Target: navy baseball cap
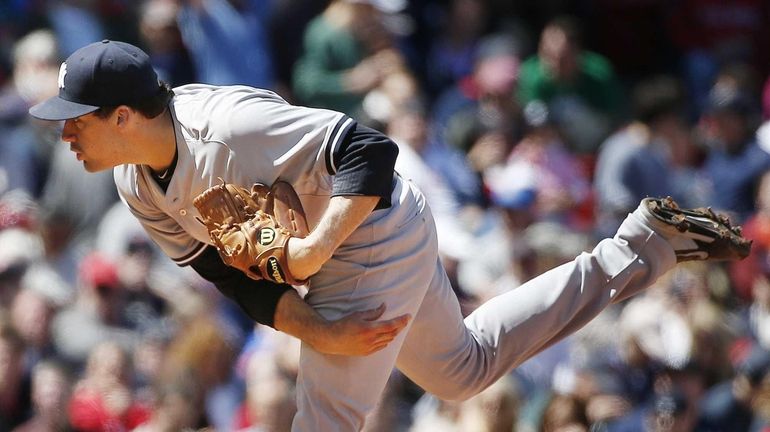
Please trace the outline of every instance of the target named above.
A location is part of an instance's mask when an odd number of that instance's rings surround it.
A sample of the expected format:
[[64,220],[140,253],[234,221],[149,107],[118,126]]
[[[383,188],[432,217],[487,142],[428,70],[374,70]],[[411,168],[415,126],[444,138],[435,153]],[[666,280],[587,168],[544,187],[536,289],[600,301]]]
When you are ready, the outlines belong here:
[[157,75],[152,66],[148,55],[138,47],[123,42],[104,40],[83,47],[77,50],[62,63],[58,78],[59,94],[30,108],[29,113],[34,117],[44,120],[65,120],[91,113],[104,106],[114,106],[133,103],[159,94],[159,83]]

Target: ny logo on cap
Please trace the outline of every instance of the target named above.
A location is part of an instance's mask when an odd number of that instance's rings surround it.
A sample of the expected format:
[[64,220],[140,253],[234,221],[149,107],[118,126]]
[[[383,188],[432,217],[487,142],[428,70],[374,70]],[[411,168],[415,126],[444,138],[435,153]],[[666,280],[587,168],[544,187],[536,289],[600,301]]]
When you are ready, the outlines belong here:
[[65,76],[67,72],[67,67],[66,62],[63,62],[60,67],[59,73],[58,76],[58,88],[63,89],[64,89],[65,84],[64,83]]

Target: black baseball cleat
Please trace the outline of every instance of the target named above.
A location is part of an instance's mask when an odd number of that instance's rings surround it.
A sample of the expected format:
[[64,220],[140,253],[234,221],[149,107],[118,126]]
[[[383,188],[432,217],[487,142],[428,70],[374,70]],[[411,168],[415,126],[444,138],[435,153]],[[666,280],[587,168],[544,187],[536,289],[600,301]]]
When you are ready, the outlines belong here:
[[738,260],[749,256],[752,242],[742,237],[740,226],[733,227],[729,219],[726,215],[715,213],[711,208],[681,209],[671,197],[665,198],[647,198],[642,201],[641,210],[648,216],[651,221],[663,223],[655,223],[653,228],[661,234],[671,243],[675,250],[677,262],[700,260]]

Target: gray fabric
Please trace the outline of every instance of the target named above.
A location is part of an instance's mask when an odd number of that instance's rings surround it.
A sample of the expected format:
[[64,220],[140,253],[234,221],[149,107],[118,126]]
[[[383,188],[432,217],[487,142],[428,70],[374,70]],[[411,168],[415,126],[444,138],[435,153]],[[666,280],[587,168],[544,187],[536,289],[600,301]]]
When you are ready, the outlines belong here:
[[582,254],[575,259],[489,301],[463,321],[457,300],[437,256],[435,229],[430,212],[421,194],[410,183],[399,180],[393,196],[394,207],[386,211],[376,212],[351,237],[312,281],[306,300],[325,316],[334,319],[352,310],[375,307],[384,301],[387,306],[386,318],[409,312],[414,317],[409,327],[386,349],[368,357],[349,357],[322,355],[303,345],[298,386],[298,413],[293,424],[293,431],[338,430],[361,430],[367,414],[375,405],[394,365],[425,390],[445,399],[465,399],[481,391],[516,366],[584,325],[607,306],[637,293],[676,264],[674,253],[668,242],[651,230],[638,215],[629,215],[615,238],[602,241],[592,252]]

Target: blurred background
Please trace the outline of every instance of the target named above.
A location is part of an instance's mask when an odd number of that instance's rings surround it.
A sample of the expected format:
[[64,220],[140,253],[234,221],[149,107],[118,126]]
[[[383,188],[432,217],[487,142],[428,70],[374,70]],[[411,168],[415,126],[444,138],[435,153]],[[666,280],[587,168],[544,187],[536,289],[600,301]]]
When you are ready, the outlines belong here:
[[770,125],[770,3],[762,0],[170,0],[3,0],[0,4],[0,431],[287,431],[293,414],[298,341],[253,323],[188,268],[177,268],[159,252],[117,198],[110,172],[87,174],[59,138],[59,125],[33,121],[26,109],[55,93],[59,63],[80,46],[106,38],[132,42],[148,52],[161,78],[175,86],[193,82],[249,85],[273,89],[292,103],[340,110],[390,135],[400,147],[397,170],[423,188],[438,222],[441,255],[466,314],[482,302],[588,250],[614,231],[642,197],[672,195],[682,206],[711,206],[730,215],[755,242],[751,257],[739,263],[679,265],[641,295],[608,309],[581,331],[530,360],[477,397],[461,403],[433,399],[395,370],[383,399],[367,424],[367,431],[770,431]]

